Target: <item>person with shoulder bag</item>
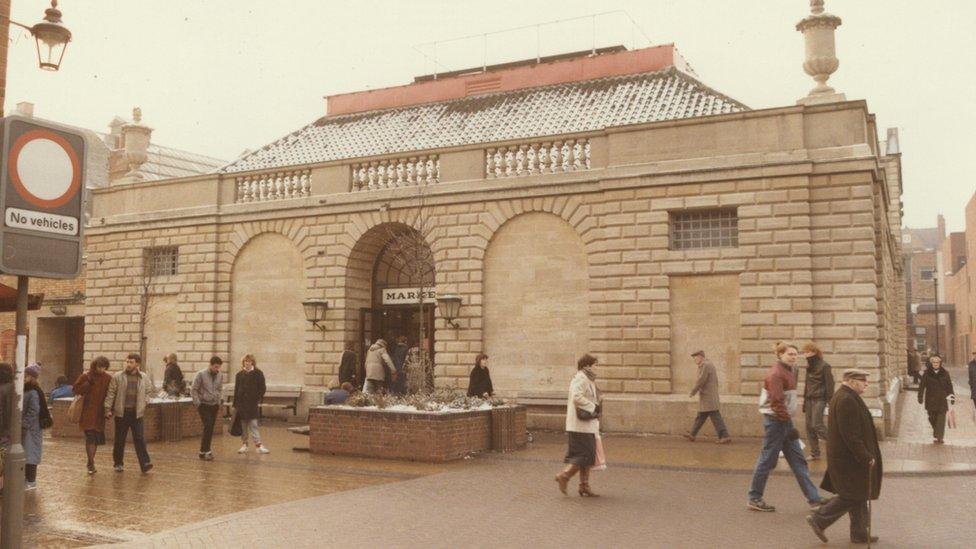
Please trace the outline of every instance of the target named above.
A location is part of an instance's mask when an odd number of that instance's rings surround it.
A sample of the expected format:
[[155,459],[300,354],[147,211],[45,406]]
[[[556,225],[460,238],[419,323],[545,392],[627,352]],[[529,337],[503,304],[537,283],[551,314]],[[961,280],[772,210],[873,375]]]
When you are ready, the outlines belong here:
[[597,463],[599,429],[600,431],[601,398],[595,381],[596,375],[594,368],[598,361],[595,357],[585,353],[578,361],[578,371],[571,381],[568,394],[566,418],[566,429],[568,440],[568,448],[564,461],[567,465],[555,478],[561,493],[566,494],[569,481],[578,471],[580,476],[578,493],[584,497],[598,497],[591,489],[589,483],[590,470]]
[[26,490],[36,489],[37,468],[41,461],[43,446],[43,429],[50,428],[53,424],[43,391],[38,384],[40,369],[36,362],[25,368],[24,403],[22,422],[22,441],[26,462],[25,468]]
[[87,471],[90,475],[95,473],[96,469],[94,461],[97,447],[105,444],[105,424],[106,420],[103,407],[112,377],[106,372],[109,368],[109,360],[103,356],[98,356],[91,362],[88,371],[81,374],[74,384],[72,389],[76,396],[69,409],[69,419],[73,422],[77,422],[85,437],[85,444],[87,459]]

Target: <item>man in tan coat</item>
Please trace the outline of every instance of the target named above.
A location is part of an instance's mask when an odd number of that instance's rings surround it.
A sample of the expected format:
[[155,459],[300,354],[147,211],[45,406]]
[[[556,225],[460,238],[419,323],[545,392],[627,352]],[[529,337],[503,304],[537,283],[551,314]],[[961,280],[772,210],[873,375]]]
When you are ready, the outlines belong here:
[[694,443],[698,432],[703,425],[706,419],[710,418],[718,436],[717,444],[727,444],[732,441],[719,410],[719,391],[717,374],[714,365],[706,359],[703,350],[698,350],[691,355],[698,367],[698,379],[689,396],[694,397],[697,393],[699,397],[699,411],[694,421],[691,431],[683,436],[690,441]]

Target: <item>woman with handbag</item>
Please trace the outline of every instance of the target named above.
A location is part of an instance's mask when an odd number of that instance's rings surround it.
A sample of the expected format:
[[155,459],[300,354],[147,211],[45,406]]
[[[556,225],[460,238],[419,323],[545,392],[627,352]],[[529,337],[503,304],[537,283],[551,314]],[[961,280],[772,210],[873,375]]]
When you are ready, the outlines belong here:
[[928,419],[933,430],[933,443],[943,445],[947,414],[955,401],[954,390],[950,375],[942,366],[942,357],[934,353],[929,359],[924,373],[920,381],[917,396],[919,404],[923,404],[928,414]]
[[73,386],[73,391],[76,396],[69,410],[69,417],[76,406],[80,406],[81,410],[77,420],[80,428],[84,433],[87,458],[87,470],[90,475],[96,472],[94,461],[97,447],[105,444],[105,418],[104,405],[110,383],[111,377],[107,372],[109,365],[108,359],[102,355],[92,360],[88,371],[80,375]]
[[569,480],[579,471],[580,477],[578,493],[584,497],[596,497],[589,487],[589,474],[596,461],[597,453],[597,438],[600,426],[601,398],[595,382],[596,374],[593,369],[597,362],[595,357],[585,353],[578,361],[578,371],[571,381],[568,394],[566,420],[566,429],[568,437],[568,449],[564,461],[567,465],[555,478],[561,492],[566,495]]
[[43,392],[38,383],[41,368],[36,363],[32,363],[25,370],[24,397],[22,417],[22,441],[25,457],[25,490],[36,489],[36,483],[37,467],[41,461],[43,445],[43,429],[50,428],[53,424]]

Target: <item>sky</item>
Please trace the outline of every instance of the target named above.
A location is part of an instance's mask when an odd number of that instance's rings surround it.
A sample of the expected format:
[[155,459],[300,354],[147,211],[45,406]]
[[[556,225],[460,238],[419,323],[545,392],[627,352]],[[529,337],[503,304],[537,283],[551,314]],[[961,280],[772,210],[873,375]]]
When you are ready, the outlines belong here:
[[[62,0],[63,21],[73,34],[60,72],[39,71],[33,41],[27,33],[12,27],[5,108],[11,112],[19,101],[33,102],[37,117],[102,131],[115,115],[130,118],[133,106],[142,108],[143,123],[154,128],[153,142],[229,160],[264,145],[325,115],[325,95],[406,84],[418,75],[514,60],[615,44],[635,47],[674,42],[704,83],[757,109],[792,105],[815,84],[802,70],[803,39],[793,26],[809,12],[807,0],[605,0],[601,2],[514,0],[362,0],[345,2],[333,0]],[[850,99],[866,99],[883,137],[887,127],[899,128],[904,176],[905,225],[913,227],[934,226],[937,213],[944,214],[949,231],[964,230],[963,208],[976,190],[976,178],[968,173],[976,126],[976,74],[968,57],[976,48],[976,1],[944,0],[932,4],[908,0],[827,0],[826,9],[844,19],[835,36],[840,67],[828,82]],[[46,0],[13,0],[12,20],[29,25],[42,18]],[[556,24],[542,23],[583,17]]]

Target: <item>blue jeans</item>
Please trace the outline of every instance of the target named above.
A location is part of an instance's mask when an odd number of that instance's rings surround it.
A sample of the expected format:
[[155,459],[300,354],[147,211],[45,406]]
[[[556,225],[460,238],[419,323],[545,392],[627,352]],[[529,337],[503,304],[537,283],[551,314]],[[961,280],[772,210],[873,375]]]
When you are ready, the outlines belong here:
[[798,440],[789,440],[787,435],[794,428],[791,420],[783,422],[776,420],[772,416],[764,415],[763,422],[764,430],[763,445],[756,464],[748,496],[750,500],[761,500],[769,474],[776,466],[780,451],[782,451],[801,489],[804,493],[808,502],[818,502],[820,498],[819,492],[810,479],[806,460]]

